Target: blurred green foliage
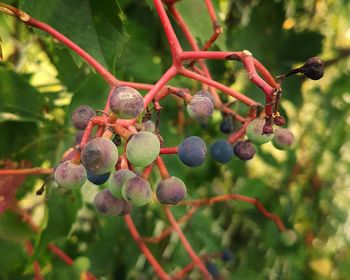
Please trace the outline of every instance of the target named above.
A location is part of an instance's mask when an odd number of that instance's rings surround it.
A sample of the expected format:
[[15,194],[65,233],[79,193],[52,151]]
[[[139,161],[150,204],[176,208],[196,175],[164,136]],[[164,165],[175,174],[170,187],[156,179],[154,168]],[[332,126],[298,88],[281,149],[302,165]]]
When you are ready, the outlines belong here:
[[[221,252],[225,248],[231,248],[235,260],[225,263],[218,259],[214,261],[225,279],[350,279],[349,221],[350,145],[349,140],[350,72],[350,5],[348,1],[314,0],[301,1],[215,0],[214,4],[225,32],[213,49],[222,50],[249,50],[275,75],[284,73],[295,66],[300,66],[309,56],[321,56],[326,62],[325,77],[320,81],[307,81],[299,76],[285,80],[281,112],[287,117],[287,125],[296,135],[297,142],[292,150],[287,152],[277,151],[270,143],[257,148],[258,154],[252,161],[244,163],[235,158],[227,165],[216,164],[209,156],[203,166],[190,169],[181,164],[176,156],[163,156],[170,173],[181,178],[188,185],[188,198],[197,198],[229,193],[238,193],[258,198],[268,210],[280,216],[288,228],[296,231],[297,239],[291,246],[284,243],[273,221],[267,219],[253,206],[234,201],[201,208],[185,226],[184,231],[197,253]],[[55,166],[65,151],[74,144],[75,131],[70,122],[70,114],[77,105],[88,104],[97,109],[103,108],[108,92],[108,85],[77,56],[41,32],[29,28],[10,17],[0,14],[0,31],[4,61],[0,63],[0,159],[29,160],[33,166]],[[122,0],[84,1],[43,0],[27,1],[4,1],[15,4],[38,19],[50,24],[86,50],[122,80],[155,83],[171,63],[168,45],[151,1]],[[52,183],[47,186],[44,202],[38,214],[43,231],[35,239],[35,256],[42,265],[45,279],[78,279],[82,265],[101,279],[154,279],[154,272],[133,241],[122,218],[104,218],[97,215],[90,205],[89,191],[83,194],[63,192]],[[32,236],[16,215],[7,212],[0,217],[0,279],[32,279],[32,259],[25,256],[22,240]],[[226,138],[219,130],[222,115],[216,113],[206,128],[188,119],[182,134],[177,131],[177,103],[170,97],[160,103],[166,109],[161,112],[161,133],[167,146],[177,145],[188,135],[199,135],[209,145],[216,139]],[[263,101],[263,95],[249,80],[239,63],[211,61],[209,65],[215,79],[244,93],[256,100]],[[201,46],[210,37],[212,26],[202,0],[187,0],[179,3],[178,8]],[[166,271],[175,271],[189,263],[190,259],[175,234],[158,244],[149,246]],[[158,203],[154,203],[134,210],[132,215],[141,234],[146,236],[157,235],[167,224],[164,213]],[[29,177],[17,193],[17,199],[27,206],[33,204],[30,199],[43,182],[44,176]],[[53,241],[77,262],[70,268],[45,249],[46,243]],[[200,84],[177,76],[170,84],[190,88],[193,94],[200,88]],[[185,207],[174,207],[173,212],[177,218],[186,212]],[[189,46],[176,26],[176,31],[185,49]],[[159,174],[152,174],[150,181],[154,187],[159,179]],[[243,113],[248,109],[238,103],[234,108]],[[200,279],[198,271],[190,273],[190,279]],[[85,187],[94,193],[94,185]]]

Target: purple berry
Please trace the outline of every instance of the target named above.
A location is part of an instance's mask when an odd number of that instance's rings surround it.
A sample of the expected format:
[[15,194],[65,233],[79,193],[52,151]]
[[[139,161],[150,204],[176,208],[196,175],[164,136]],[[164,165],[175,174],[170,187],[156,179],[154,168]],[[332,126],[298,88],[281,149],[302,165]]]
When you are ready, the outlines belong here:
[[207,97],[203,95],[194,95],[192,99],[188,105],[187,106],[187,110],[190,116],[197,120],[198,122],[203,123],[205,124],[209,118],[213,113],[214,110],[214,106],[211,100]]
[[183,181],[176,177],[172,176],[168,178],[160,181],[157,187],[156,194],[159,201],[163,204],[172,204],[174,205],[178,203],[182,200],[183,200],[186,195],[186,187]]
[[82,105],[75,109],[72,114],[72,120],[73,124],[76,128],[81,130],[85,129],[91,119],[91,118],[95,117],[96,113],[95,112],[91,107],[86,105]]
[[114,89],[111,95],[110,102],[110,109],[119,117],[129,119],[134,118],[138,116],[142,113],[144,105],[144,101],[142,95],[136,90],[130,87],[125,86],[121,86]]
[[58,185],[65,188],[77,188],[82,186],[85,182],[87,178],[87,174],[85,169],[83,165],[81,164],[75,164],[73,163],[69,160],[67,160],[58,165],[55,170],[54,174],[54,178]]
[[228,141],[224,140],[219,140],[217,141],[211,145],[210,150],[211,155],[214,160],[221,163],[225,163],[229,162],[233,155],[233,150],[232,146]]
[[109,181],[109,188],[111,192],[114,196],[118,198],[122,198],[122,188],[126,181],[131,178],[136,176],[137,175],[133,172],[127,169],[121,169],[114,173],[114,174]]
[[285,128],[279,128],[275,130],[274,136],[272,142],[274,146],[278,149],[282,150],[286,150],[290,148],[294,142],[295,138],[293,134],[289,129]]
[[114,143],[110,140],[106,138],[102,137],[98,137],[91,140],[83,147],[81,155],[81,160],[85,167],[92,172],[96,174],[102,174],[111,171],[114,167],[118,160],[118,150]]
[[123,198],[134,206],[142,206],[146,204],[151,200],[152,196],[152,190],[148,181],[140,177],[136,176],[131,178],[127,180],[123,186],[122,191]]
[[238,141],[234,146],[234,152],[236,156],[242,160],[249,160],[253,158],[255,154],[255,149],[254,147],[249,140],[245,140],[247,141]]
[[104,189],[96,195],[93,201],[93,204],[97,212],[104,215],[110,216],[114,216],[120,214],[124,207],[125,201],[121,199],[116,198],[112,195],[108,189]]

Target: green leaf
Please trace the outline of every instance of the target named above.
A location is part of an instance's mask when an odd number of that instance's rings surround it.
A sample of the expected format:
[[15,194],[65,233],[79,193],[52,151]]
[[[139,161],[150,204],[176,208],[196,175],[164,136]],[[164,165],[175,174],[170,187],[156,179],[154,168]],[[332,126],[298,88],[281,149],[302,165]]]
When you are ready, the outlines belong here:
[[[204,1],[200,0],[187,0],[185,1],[181,1],[176,4],[176,7],[183,17],[186,24],[192,33],[194,37],[198,39],[201,44],[200,47],[204,46],[204,45],[214,33],[213,24],[210,19],[209,14]],[[226,50],[226,39],[225,34],[221,34],[215,43],[219,46],[221,50]],[[218,11],[218,9],[215,10]]]
[[37,245],[38,251],[44,250],[49,242],[53,242],[58,239],[67,237],[70,231],[72,226],[76,219],[77,212],[81,208],[82,204],[80,190],[76,190],[69,192],[64,193],[60,190],[54,189],[50,194],[47,199],[47,224],[40,237]]
[[68,1],[60,0],[44,1],[46,0],[32,1],[26,1],[22,0],[20,7],[26,12],[32,16],[52,26],[66,36],[85,50],[96,59],[104,66],[113,71],[117,57],[121,54],[124,43],[128,40],[128,36],[123,26],[120,16],[121,12],[118,2],[105,0],[98,1],[88,0],[72,0]]
[[10,119],[10,120],[23,121],[37,121],[42,120],[42,115],[41,113],[43,110],[44,99],[41,93],[40,93],[28,83],[28,81],[22,76],[11,70],[0,67],[0,93],[0,122]]
[[0,216],[0,238],[7,240],[20,242],[32,238],[35,234],[28,224],[22,221],[20,217],[11,211],[6,211],[5,213]]

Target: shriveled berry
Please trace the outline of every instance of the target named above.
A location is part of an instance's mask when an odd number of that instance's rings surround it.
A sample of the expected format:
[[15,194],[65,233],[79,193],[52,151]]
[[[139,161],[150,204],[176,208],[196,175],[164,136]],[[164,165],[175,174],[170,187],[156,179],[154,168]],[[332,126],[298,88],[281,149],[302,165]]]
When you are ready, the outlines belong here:
[[274,124],[277,126],[281,126],[285,125],[285,119],[284,117],[279,115],[278,117],[277,115],[274,119]]
[[273,132],[273,126],[271,124],[267,123],[265,123],[263,127],[263,134],[266,135],[271,135]]
[[85,105],[81,105],[74,110],[72,114],[72,120],[73,124],[76,128],[81,130],[85,129],[91,119],[92,118],[96,115],[95,111],[89,106]]
[[290,148],[294,142],[295,138],[293,134],[289,129],[285,128],[279,128],[275,130],[275,133],[272,142],[274,146],[278,149],[282,150],[286,150]]
[[234,146],[234,152],[236,156],[242,160],[249,160],[253,158],[256,152],[254,147],[250,141],[248,140],[244,141],[238,141]]
[[310,57],[301,68],[301,71],[304,75],[313,80],[318,80],[322,78],[324,74],[324,63],[320,58],[316,57]]

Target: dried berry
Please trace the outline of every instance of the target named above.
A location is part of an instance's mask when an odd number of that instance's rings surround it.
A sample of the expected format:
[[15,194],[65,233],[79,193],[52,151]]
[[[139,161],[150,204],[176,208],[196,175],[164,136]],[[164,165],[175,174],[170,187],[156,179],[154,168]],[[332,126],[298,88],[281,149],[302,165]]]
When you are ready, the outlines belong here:
[[274,117],[274,124],[277,126],[281,126],[285,125],[285,118],[282,116],[278,116]]
[[322,78],[324,74],[324,63],[320,58],[316,57],[310,57],[301,68],[301,71],[304,75],[313,80],[318,80]]
[[254,147],[250,141],[248,140],[244,140],[246,141],[240,141],[236,143],[233,149],[234,149],[234,152],[237,157],[242,160],[249,160],[253,158],[256,152]]

